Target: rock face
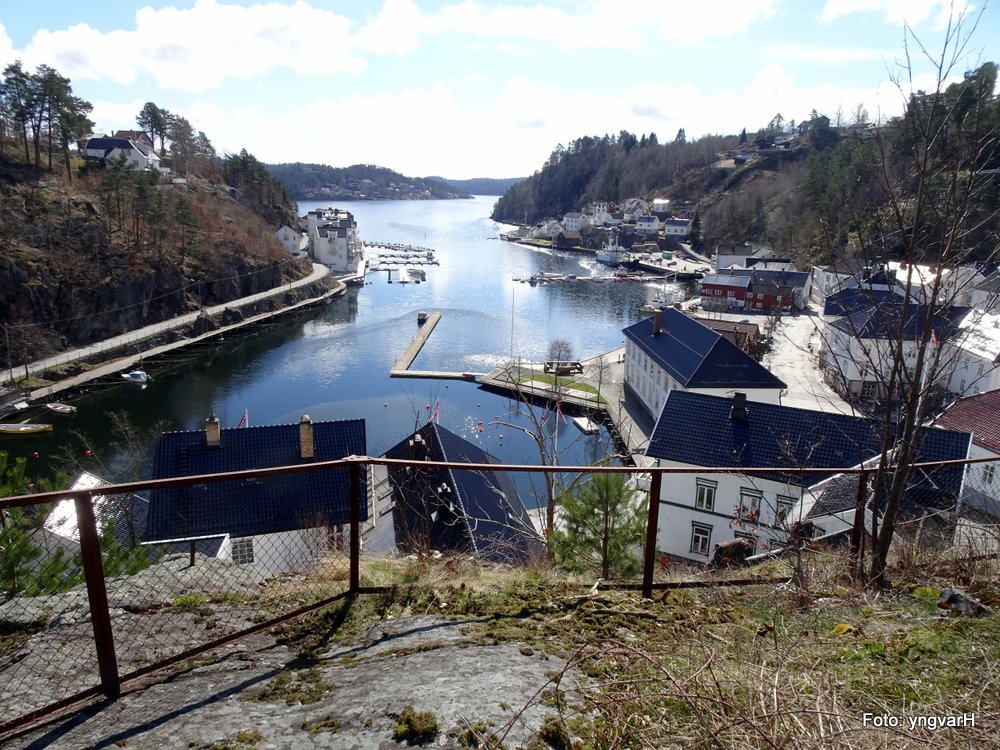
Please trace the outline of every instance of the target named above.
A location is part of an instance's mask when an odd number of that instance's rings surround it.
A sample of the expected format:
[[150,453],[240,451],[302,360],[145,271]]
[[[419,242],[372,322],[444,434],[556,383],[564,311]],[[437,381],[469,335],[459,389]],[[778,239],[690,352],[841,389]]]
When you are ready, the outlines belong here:
[[4,250],[0,260],[0,322],[7,326],[0,340],[0,360],[6,363],[8,352],[14,365],[124,333],[194,310],[264,291],[309,274],[312,264],[287,254],[264,219],[209,181],[191,179],[188,185],[156,184],[151,188],[157,195],[159,212],[131,207],[139,192],[109,186],[107,174],[93,174],[67,183],[54,177],[41,189],[28,182],[16,182],[0,161],[0,194],[5,212],[0,228]]

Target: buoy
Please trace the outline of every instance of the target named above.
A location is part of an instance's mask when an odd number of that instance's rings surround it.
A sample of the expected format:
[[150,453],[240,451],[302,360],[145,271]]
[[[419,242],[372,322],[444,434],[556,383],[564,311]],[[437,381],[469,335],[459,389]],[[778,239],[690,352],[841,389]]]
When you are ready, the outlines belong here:
[[388,405],[386,401],[384,404],[384,408],[387,408]]

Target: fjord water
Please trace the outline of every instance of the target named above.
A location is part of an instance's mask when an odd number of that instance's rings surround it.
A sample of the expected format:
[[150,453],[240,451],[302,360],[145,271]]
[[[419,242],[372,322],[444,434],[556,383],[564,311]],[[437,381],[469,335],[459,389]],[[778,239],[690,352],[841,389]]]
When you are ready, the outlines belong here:
[[[598,266],[592,256],[527,248],[498,239],[502,226],[488,219],[495,197],[477,197],[471,200],[346,202],[336,205],[353,213],[364,241],[400,242],[432,249],[440,265],[427,266],[425,283],[389,284],[387,272],[370,272],[363,287],[353,287],[329,305],[282,317],[209,346],[183,351],[165,361],[146,363],[153,380],[144,390],[120,384],[97,385],[75,404],[80,408],[75,419],[58,422],[51,437],[13,442],[6,448],[17,455],[46,454],[32,460],[48,464],[60,454],[82,455],[89,448],[96,470],[119,464],[119,447],[114,445],[110,415],[115,410],[125,413],[137,431],[200,429],[209,413],[217,414],[224,427],[235,427],[246,408],[251,425],[297,422],[303,413],[315,420],[366,418],[368,454],[376,457],[407,436],[436,410],[441,425],[478,443],[506,463],[539,463],[538,452],[529,438],[518,430],[492,424],[498,420],[526,424],[511,413],[511,401],[466,382],[449,380],[391,379],[387,373],[417,331],[417,311],[440,311],[443,317],[413,365],[413,369],[485,373],[513,357],[535,362],[545,359],[552,339],[566,339],[577,358],[587,358],[623,345],[622,329],[642,318],[642,303],[663,291],[652,284],[575,282],[534,287],[514,280],[544,271],[589,276]],[[562,463],[589,463],[596,438],[583,439],[570,422],[558,421],[560,447],[570,446]],[[331,204],[302,202],[300,213]],[[152,437],[147,436],[146,456],[151,453]]]

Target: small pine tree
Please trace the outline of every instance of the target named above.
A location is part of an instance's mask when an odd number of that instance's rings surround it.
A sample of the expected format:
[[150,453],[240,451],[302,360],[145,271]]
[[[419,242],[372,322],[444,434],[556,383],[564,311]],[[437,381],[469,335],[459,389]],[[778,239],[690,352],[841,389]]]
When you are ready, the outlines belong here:
[[590,480],[563,494],[560,499],[562,511],[559,527],[549,536],[556,561],[567,570],[580,572],[598,569],[604,578],[633,575],[639,570],[641,564],[635,552],[641,549],[645,533],[647,500],[630,488],[624,474],[595,474]]

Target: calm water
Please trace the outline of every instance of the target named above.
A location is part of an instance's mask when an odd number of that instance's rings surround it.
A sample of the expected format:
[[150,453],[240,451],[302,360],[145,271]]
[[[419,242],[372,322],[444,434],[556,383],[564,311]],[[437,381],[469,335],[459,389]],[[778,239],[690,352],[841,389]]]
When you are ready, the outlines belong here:
[[[622,329],[642,318],[641,305],[662,291],[652,284],[578,282],[535,287],[513,281],[541,271],[589,275],[597,265],[592,257],[524,248],[497,239],[502,226],[488,219],[495,198],[483,197],[465,201],[392,201],[337,204],[353,213],[365,241],[403,242],[433,249],[440,266],[427,266],[427,281],[419,284],[389,284],[386,272],[371,272],[364,287],[353,288],[328,306],[253,329],[230,340],[145,366],[155,380],[143,391],[130,386],[98,386],[75,403],[80,409],[75,419],[59,421],[51,437],[5,441],[0,448],[27,457],[42,474],[44,467],[76,457],[109,477],[125,472],[121,451],[114,444],[110,412],[124,412],[137,431],[200,429],[208,413],[215,412],[225,426],[235,426],[247,408],[251,425],[296,422],[305,412],[315,420],[366,417],[369,455],[379,455],[411,433],[437,406],[440,424],[477,442],[505,462],[539,463],[533,442],[513,428],[490,424],[497,420],[526,423],[512,414],[510,401],[463,382],[390,379],[387,372],[417,331],[416,312],[438,310],[444,316],[413,365],[414,369],[486,372],[514,357],[535,361],[545,359],[552,339],[568,340],[577,358],[586,358],[623,345]],[[564,463],[588,463],[596,438],[583,438],[570,422],[559,423],[559,443]],[[153,437],[143,437],[141,453],[148,457]],[[330,204],[302,202],[301,213]]]

